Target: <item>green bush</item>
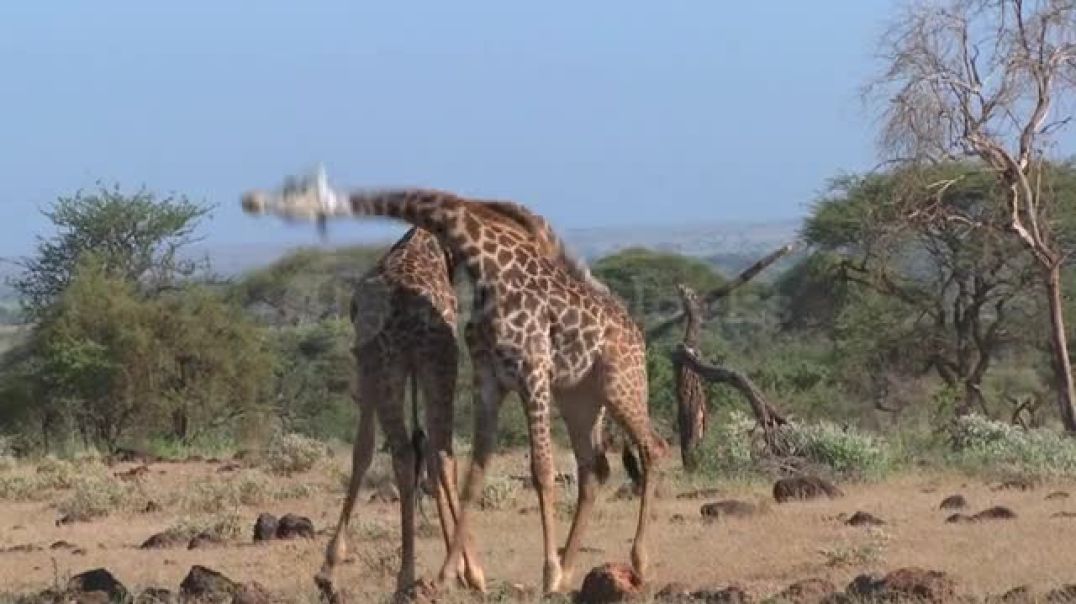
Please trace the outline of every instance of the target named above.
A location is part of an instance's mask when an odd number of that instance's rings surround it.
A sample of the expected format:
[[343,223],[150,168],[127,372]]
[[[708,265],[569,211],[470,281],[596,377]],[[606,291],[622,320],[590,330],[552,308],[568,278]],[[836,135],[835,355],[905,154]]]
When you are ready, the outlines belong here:
[[1076,441],[1058,432],[1042,429],[1025,429],[1005,423],[991,420],[979,415],[970,415],[954,420],[949,435],[955,462],[969,470],[987,469],[994,473],[1012,472],[1041,477],[1076,477]]
[[889,467],[890,457],[885,443],[877,437],[852,427],[843,427],[827,421],[814,423],[794,423],[783,426],[776,432],[783,454],[803,459],[809,463],[822,466],[843,477],[866,479],[881,477]]
[[830,422],[804,423],[792,423],[781,427],[775,432],[779,455],[775,456],[766,449],[755,419],[738,410],[729,412],[727,419],[718,423],[709,430],[706,438],[699,448],[699,467],[704,472],[735,478],[768,473],[779,462],[778,466],[815,466],[846,479],[871,479],[881,477],[890,467],[891,455],[885,442],[878,437],[854,428],[839,426]]
[[330,453],[326,445],[318,440],[301,435],[293,434],[278,434],[271,440],[266,451],[266,463],[273,472],[281,474],[289,474],[308,471],[316,464],[327,457]]
[[106,516],[121,508],[126,504],[131,503],[133,491],[129,485],[111,477],[101,477],[87,476],[76,481],[71,494],[58,505],[58,511],[63,515],[78,521],[85,521]]

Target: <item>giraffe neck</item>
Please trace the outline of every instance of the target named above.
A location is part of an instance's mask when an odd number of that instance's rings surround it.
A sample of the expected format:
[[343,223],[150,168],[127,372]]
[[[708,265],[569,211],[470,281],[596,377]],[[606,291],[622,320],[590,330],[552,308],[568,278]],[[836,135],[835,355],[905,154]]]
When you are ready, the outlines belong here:
[[434,190],[416,189],[394,189],[396,190],[350,192],[347,197],[347,208],[354,216],[381,216],[405,221],[434,235],[455,260],[464,266],[477,285],[481,286],[496,280],[501,268],[499,263],[492,260],[490,252],[482,247],[480,221],[469,209],[469,201],[448,193]]

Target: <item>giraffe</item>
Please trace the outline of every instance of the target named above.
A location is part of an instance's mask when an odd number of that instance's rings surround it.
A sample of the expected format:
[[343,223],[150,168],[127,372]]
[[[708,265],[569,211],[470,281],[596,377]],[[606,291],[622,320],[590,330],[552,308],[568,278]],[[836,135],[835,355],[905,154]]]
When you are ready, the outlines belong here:
[[[347,556],[346,535],[361,483],[374,456],[375,420],[380,423],[392,455],[395,481],[400,495],[402,554],[397,579],[397,591],[408,589],[415,581],[414,506],[421,449],[407,434],[404,403],[407,380],[411,379],[414,429],[418,436],[417,396],[420,389],[425,399],[425,422],[430,432],[426,467],[434,478],[434,493],[446,549],[451,545],[454,517],[459,506],[455,484],[456,468],[452,450],[452,418],[457,377],[456,296],[452,280],[452,261],[430,232],[412,228],[360,279],[351,300],[350,315],[355,331],[354,353],[358,376],[356,399],[360,413],[352,455],[352,470],[338,523],[326,549],[324,564],[314,580],[330,600],[335,592],[333,581],[335,567]],[[464,577],[471,576],[464,556]],[[292,183],[292,191],[300,186]]]
[[[678,423],[682,461],[685,469],[694,469],[695,463],[694,450],[702,439],[706,429],[708,399],[704,382],[699,375],[683,362],[674,361],[677,399],[678,403]],[[678,284],[678,290],[686,319],[683,345],[692,350],[698,350],[702,320],[702,306],[698,295],[694,290],[683,284]]]
[[[324,220],[344,216],[381,216],[399,219],[429,231],[461,262],[473,281],[474,307],[464,333],[473,362],[477,391],[473,458],[468,473],[451,547],[437,578],[440,585],[457,575],[460,557],[471,548],[470,515],[481,491],[494,440],[499,408],[509,389],[517,391],[526,408],[531,445],[532,477],[538,494],[543,536],[543,590],[555,592],[570,580],[575,558],[593,506],[602,465],[601,422],[606,407],[638,447],[642,464],[642,495],[630,559],[636,571],[644,579],[648,571],[647,535],[653,502],[654,474],[667,446],[651,428],[648,412],[644,337],[619,300],[569,262],[559,262],[543,251],[534,233],[517,222],[498,219],[501,215],[488,204],[444,192],[424,189],[391,189],[378,191],[326,192],[313,197],[250,191],[242,197],[242,207],[249,213]],[[549,416],[554,401],[565,419],[577,462],[578,501],[562,557],[557,554],[554,509],[555,486]],[[476,563],[474,572],[484,579]]]

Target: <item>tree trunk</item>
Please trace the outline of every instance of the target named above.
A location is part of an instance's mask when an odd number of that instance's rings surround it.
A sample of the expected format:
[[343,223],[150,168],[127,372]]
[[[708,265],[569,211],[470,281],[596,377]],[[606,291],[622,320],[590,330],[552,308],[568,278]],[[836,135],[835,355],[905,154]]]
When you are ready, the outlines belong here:
[[1076,433],[1076,387],[1074,383],[1067,345],[1061,285],[1061,263],[1054,263],[1048,270],[1046,284],[1049,302],[1051,326],[1051,338],[1057,382],[1057,394],[1061,418],[1067,432]]

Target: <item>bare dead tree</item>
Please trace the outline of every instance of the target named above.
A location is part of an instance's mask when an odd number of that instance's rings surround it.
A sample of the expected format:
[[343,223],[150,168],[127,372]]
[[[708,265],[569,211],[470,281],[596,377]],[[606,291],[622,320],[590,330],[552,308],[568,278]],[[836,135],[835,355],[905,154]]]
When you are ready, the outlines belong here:
[[774,443],[773,432],[776,427],[787,424],[787,419],[768,400],[759,388],[743,373],[739,371],[706,363],[699,358],[697,351],[680,344],[672,351],[673,362],[686,367],[708,381],[731,385],[742,393],[750,405],[753,413],[764,432],[766,444],[772,448]]
[[[696,371],[674,355],[672,359],[675,378],[681,455],[685,470],[691,471],[696,467],[695,450],[704,437],[708,418],[708,397],[702,378]],[[698,350],[702,326],[705,319],[703,315],[701,300],[694,290],[683,284],[678,284],[678,290],[686,320],[682,345],[689,350]]]
[[941,0],[911,4],[899,17],[883,41],[884,74],[867,88],[867,93],[886,99],[880,143],[891,159],[915,165],[930,165],[962,158],[975,158],[991,171],[1006,192],[1007,230],[1022,243],[1040,268],[1049,307],[1052,350],[1058,374],[1056,387],[1061,414],[1066,430],[1076,433],[1076,391],[1068,352],[1062,301],[1061,267],[1066,257],[1052,220],[1056,202],[1049,190],[1047,155],[1056,132],[1072,118],[1058,115],[1058,103],[1076,87],[1076,0]]
[[[713,304],[729,295],[736,289],[748,282],[762,271],[793,250],[795,245],[789,243],[762,258],[740,273],[737,277],[710,291],[705,293],[701,300],[701,307],[704,312],[704,321],[713,318],[714,314],[711,308]],[[666,333],[686,318],[686,312],[682,309],[676,313],[661,320],[646,329],[646,339],[653,339]]]

